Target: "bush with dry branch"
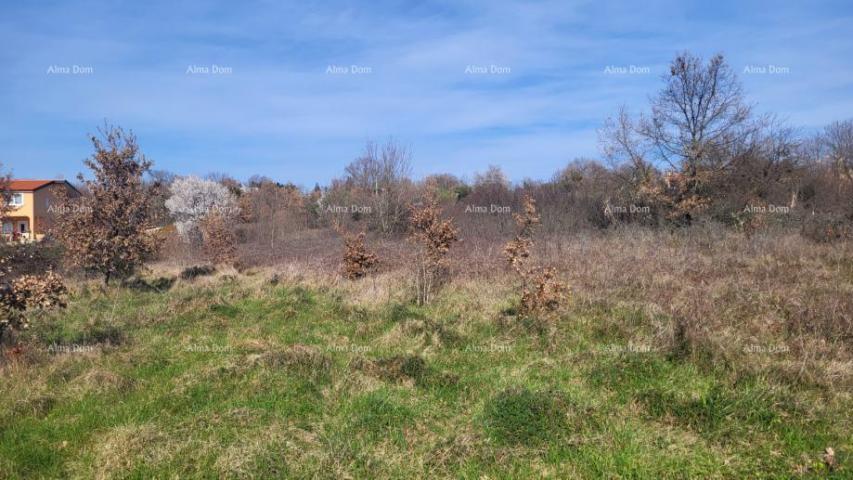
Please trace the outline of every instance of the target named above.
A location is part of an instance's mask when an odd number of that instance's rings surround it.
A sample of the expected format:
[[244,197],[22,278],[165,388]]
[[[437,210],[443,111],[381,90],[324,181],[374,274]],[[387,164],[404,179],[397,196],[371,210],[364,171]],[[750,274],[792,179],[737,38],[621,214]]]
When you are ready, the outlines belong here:
[[6,329],[12,328],[17,330],[26,328],[28,323],[24,313],[27,310],[55,308],[65,308],[67,290],[60,275],[52,271],[47,271],[44,275],[24,275],[4,285],[0,290],[0,338]]
[[[45,254],[48,249],[40,248],[36,244],[18,245],[0,244],[0,340],[5,330],[12,329],[22,329],[27,327],[27,321],[23,313],[26,309],[65,307],[65,296],[67,291],[61,277],[45,265],[50,265],[49,256]],[[9,210],[9,175],[0,173],[0,224],[4,219]],[[47,271],[41,275],[28,272],[43,271]]]
[[203,248],[205,254],[210,261],[219,264],[233,264],[237,258],[236,238],[233,230],[229,222],[223,214],[213,211],[208,214],[202,221],[200,225],[200,229],[202,234]]
[[357,234],[342,232],[344,237],[345,247],[343,259],[344,263],[344,274],[348,279],[353,280],[364,277],[375,268],[379,261],[378,256],[366,248],[364,243],[366,232],[361,232]]
[[441,210],[435,197],[431,195],[423,205],[411,207],[409,239],[420,247],[417,254],[415,282],[417,297],[417,303],[421,305],[429,302],[434,292],[447,280],[448,274],[447,254],[453,243],[459,240],[458,232],[451,219],[441,220]]
[[513,214],[517,227],[517,233],[514,239],[507,243],[504,250],[511,267],[524,279],[525,275],[524,267],[529,258],[533,244],[532,236],[536,227],[540,224],[540,217],[536,211],[535,202],[529,195],[525,195],[523,202],[524,214]]
[[525,195],[523,199],[523,213],[514,215],[518,229],[515,238],[507,243],[504,249],[505,254],[510,265],[520,277],[522,282],[522,292],[519,311],[522,315],[533,314],[555,310],[562,303],[566,300],[568,293],[568,287],[557,279],[556,269],[552,267],[536,268],[527,266],[534,243],[532,236],[540,221],[533,198],[529,195]]
[[568,298],[568,287],[558,279],[556,269],[552,267],[542,267],[544,268],[528,271],[528,288],[523,289],[521,300],[521,313],[526,314],[530,313],[554,311]]
[[60,275],[51,270],[41,275],[24,275],[12,281],[12,297],[10,306],[19,310],[33,309],[64,308],[66,304],[65,297],[67,290]]

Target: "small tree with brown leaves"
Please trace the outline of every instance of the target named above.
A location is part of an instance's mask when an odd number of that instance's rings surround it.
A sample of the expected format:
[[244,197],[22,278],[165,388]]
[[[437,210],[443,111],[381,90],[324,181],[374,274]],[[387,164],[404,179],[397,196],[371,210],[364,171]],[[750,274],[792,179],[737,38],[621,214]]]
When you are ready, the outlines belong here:
[[365,247],[364,241],[366,236],[365,232],[354,234],[343,232],[345,245],[344,256],[344,275],[351,280],[355,280],[364,277],[376,267],[379,261],[378,256]]
[[152,190],[143,184],[143,175],[150,170],[152,163],[141,154],[134,135],[117,127],[107,126],[100,130],[101,136],[90,137],[96,152],[83,163],[91,170],[94,178],[88,181],[80,174],[77,179],[85,185],[88,194],[72,201],[63,193],[59,194],[64,214],[59,214],[53,231],[66,249],[66,257],[72,264],[102,275],[105,283],[115,278],[124,279],[131,275],[155,249],[156,243],[153,235],[149,230],[151,226],[149,204],[153,195]]
[[522,314],[531,314],[541,312],[548,312],[556,310],[566,299],[568,295],[568,287],[558,279],[556,269],[552,267],[541,267],[543,268],[530,270],[527,274],[531,277],[528,282],[528,288],[523,289],[520,305]]
[[203,250],[205,254],[211,262],[218,264],[233,264],[237,259],[236,237],[225,214],[216,211],[212,211],[201,221],[200,228],[202,234]]
[[447,254],[452,244],[458,241],[458,232],[451,219],[441,220],[441,210],[434,196],[430,195],[426,203],[420,206],[412,206],[410,220],[410,240],[419,246],[416,264],[415,284],[417,295],[417,304],[422,305],[428,303],[434,293],[447,279],[448,275]]
[[531,255],[531,250],[534,244],[533,235],[536,228],[540,223],[540,218],[537,212],[534,199],[529,195],[525,195],[523,199],[523,213],[514,215],[518,229],[515,238],[507,243],[504,250],[508,262],[522,280],[522,293],[519,310],[522,315],[533,314],[546,311],[553,311],[565,300],[568,294],[568,288],[558,280],[555,269],[551,267],[537,268],[528,266]]
[[513,216],[518,227],[517,233],[514,239],[507,243],[505,247],[505,253],[509,262],[511,267],[522,277],[522,281],[526,281],[526,264],[529,259],[533,242],[532,236],[536,228],[540,223],[540,218],[536,210],[535,202],[528,194],[523,199],[523,204],[524,212],[521,214],[514,214]]

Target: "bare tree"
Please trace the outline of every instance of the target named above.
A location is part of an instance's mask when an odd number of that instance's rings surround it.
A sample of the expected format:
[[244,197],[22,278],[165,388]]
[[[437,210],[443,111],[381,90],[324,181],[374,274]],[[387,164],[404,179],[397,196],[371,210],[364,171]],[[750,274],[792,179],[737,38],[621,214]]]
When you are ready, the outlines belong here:
[[350,187],[356,189],[369,203],[371,224],[384,234],[404,230],[411,183],[409,177],[411,173],[411,156],[408,150],[392,140],[380,146],[373,142],[368,142],[362,155],[346,167],[347,181]]
[[511,186],[510,182],[499,166],[494,165],[490,165],[486,171],[482,173],[475,173],[474,180],[474,187],[477,188],[494,187],[508,190]]
[[839,178],[843,178],[849,181],[853,181],[853,120],[847,120],[840,122],[835,122],[826,127],[823,134],[823,137],[827,150],[828,157]]
[[145,183],[147,188],[152,191],[152,199],[150,205],[152,224],[158,227],[168,225],[171,221],[171,215],[165,203],[170,196],[170,187],[176,176],[174,173],[163,170],[153,170],[148,173],[147,178]]
[[[637,185],[649,179],[654,170],[649,158],[649,144],[637,134],[637,126],[624,106],[620,110],[616,119],[608,118],[605,122],[603,129],[599,131],[599,141],[604,158],[615,172],[629,173],[623,176],[622,179],[629,184]],[[619,168],[625,166],[629,168]]]
[[[766,123],[766,119],[754,119],[749,105],[745,103],[741,85],[722,55],[714,55],[706,64],[699,56],[683,53],[676,56],[670,66],[669,74],[663,77],[666,86],[651,100],[651,111],[635,122],[622,110],[616,120],[609,120],[602,132],[603,153],[612,163],[631,166],[627,180],[636,187],[641,196],[669,211],[668,218],[690,221],[691,216],[711,203],[711,184],[721,175],[729,173],[737,160],[751,157],[751,149],[758,143],[753,141]],[[655,164],[670,166],[662,177],[656,177],[652,168]]]
[[725,168],[728,159],[720,153],[729,151],[755,131],[757,124],[751,121],[751,108],[744,100],[742,87],[736,76],[720,54],[713,56],[704,66],[701,58],[687,53],[677,55],[670,65],[670,74],[664,77],[666,84],[657,97],[652,99],[650,116],[641,118],[638,127],[638,133],[650,142],[657,157],[677,169],[681,170],[690,176],[695,176],[701,168]]
[[255,229],[259,241],[268,242],[270,249],[275,249],[287,232],[292,232],[301,228],[305,225],[304,205],[303,196],[298,187],[292,184],[283,185],[267,180],[261,180],[255,186],[246,191],[240,198],[241,208],[244,220],[255,224]]
[[242,194],[243,190],[241,184],[238,180],[226,173],[220,172],[211,172],[206,175],[205,179],[218,183],[228,188],[231,193],[238,197]]

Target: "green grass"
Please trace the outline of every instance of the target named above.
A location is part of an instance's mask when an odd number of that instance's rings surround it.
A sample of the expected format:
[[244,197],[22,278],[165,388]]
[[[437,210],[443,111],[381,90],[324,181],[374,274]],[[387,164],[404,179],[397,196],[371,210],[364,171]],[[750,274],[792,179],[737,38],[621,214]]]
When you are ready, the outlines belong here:
[[[0,385],[0,478],[543,478],[850,478],[850,396],[716,365],[673,359],[664,352],[618,348],[648,342],[654,322],[639,309],[615,305],[577,306],[546,328],[487,313],[472,315],[463,296],[449,292],[429,309],[394,303],[371,308],[346,305],[339,293],[284,285],[249,286],[237,280],[196,288],[181,282],[165,292],[123,289],[75,293],[66,311],[39,316],[21,340],[29,349],[23,360],[4,370]],[[825,447],[834,447],[841,468],[829,473],[820,458]],[[49,346],[79,345],[78,351],[60,354],[48,351]]]
[[502,444],[528,445],[533,446],[551,441],[562,440],[566,426],[566,416],[569,414],[565,399],[558,392],[542,391],[532,391],[525,388],[511,388],[500,392],[488,401],[484,407],[483,417],[484,430],[490,439]]

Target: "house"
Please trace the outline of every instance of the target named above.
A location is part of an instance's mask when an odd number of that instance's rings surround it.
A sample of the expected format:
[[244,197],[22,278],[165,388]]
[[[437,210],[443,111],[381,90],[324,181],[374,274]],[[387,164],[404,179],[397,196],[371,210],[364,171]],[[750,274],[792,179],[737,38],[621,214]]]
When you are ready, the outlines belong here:
[[6,241],[25,241],[40,240],[46,234],[55,215],[67,212],[67,207],[62,208],[57,203],[57,193],[64,190],[69,198],[75,198],[80,196],[80,192],[68,182],[63,180],[24,180],[16,179],[9,182],[9,188],[10,196],[8,204],[9,208],[2,220],[2,238]]

